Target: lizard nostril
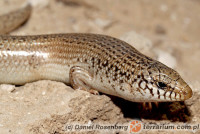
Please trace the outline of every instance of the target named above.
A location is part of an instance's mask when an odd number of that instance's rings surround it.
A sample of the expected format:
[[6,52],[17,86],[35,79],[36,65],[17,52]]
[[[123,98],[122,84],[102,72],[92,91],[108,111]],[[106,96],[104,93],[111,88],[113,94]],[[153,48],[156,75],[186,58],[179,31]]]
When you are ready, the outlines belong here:
[[187,85],[184,89],[183,93],[184,95],[184,99],[186,100],[192,97],[192,89]]
[[187,86],[181,89],[180,90],[177,86],[173,92],[180,94],[182,96],[184,96],[180,98],[180,101],[183,101],[188,99],[192,97],[192,90],[187,84]]

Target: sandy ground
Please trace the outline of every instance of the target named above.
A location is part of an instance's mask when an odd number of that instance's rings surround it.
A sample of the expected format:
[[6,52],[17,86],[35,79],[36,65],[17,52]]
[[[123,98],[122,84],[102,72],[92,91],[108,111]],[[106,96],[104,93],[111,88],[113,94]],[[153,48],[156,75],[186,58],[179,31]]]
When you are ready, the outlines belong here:
[[[58,33],[85,32],[106,34],[112,36],[125,40],[144,53],[164,63],[178,71],[184,79],[192,88],[194,93],[192,98],[184,102],[164,103],[160,103],[157,109],[153,104],[153,110],[143,109],[139,103],[133,103],[114,97],[105,95],[95,96],[83,91],[75,91],[70,87],[62,83],[51,81],[40,81],[17,87],[10,85],[0,85],[0,133],[53,133],[51,134],[67,133],[66,128],[67,124],[74,122],[86,124],[96,123],[100,122],[104,124],[109,123],[113,124],[126,123],[138,118],[144,122],[142,123],[161,124],[186,125],[200,125],[200,64],[199,60],[200,56],[200,41],[199,37],[200,33],[200,2],[197,0],[156,0],[152,1],[146,0],[29,0],[33,7],[32,15],[28,21],[21,27],[11,33],[20,35],[35,34]],[[0,0],[0,15],[21,7],[27,0]],[[183,133],[187,134],[194,133],[200,133],[200,127],[198,131],[178,130],[143,130],[143,133],[150,134],[157,133],[165,134],[169,133],[176,134]],[[122,131],[91,131],[88,133],[129,133]],[[89,132],[80,132],[84,134]]]

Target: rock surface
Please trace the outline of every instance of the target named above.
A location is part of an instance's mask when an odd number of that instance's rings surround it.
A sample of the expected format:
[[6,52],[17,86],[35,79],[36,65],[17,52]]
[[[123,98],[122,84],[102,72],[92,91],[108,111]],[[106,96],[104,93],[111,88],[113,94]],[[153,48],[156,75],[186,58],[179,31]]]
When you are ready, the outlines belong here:
[[[105,34],[123,39],[135,47],[143,53],[165,63],[178,71],[181,75],[189,84],[193,90],[193,97],[185,102],[164,103],[160,103],[157,108],[153,103],[153,108],[150,112],[148,109],[143,109],[141,104],[126,101],[113,96],[101,95],[93,95],[83,91],[73,90],[71,87],[59,82],[44,80],[26,84],[22,86],[4,85],[0,85],[0,133],[34,133],[32,134],[40,133],[44,134],[51,133],[66,133],[65,128],[67,124],[74,122],[89,124],[101,122],[113,124],[128,123],[136,119],[140,119],[143,123],[154,124],[193,125],[200,124],[200,67],[199,56],[200,58],[200,50],[199,37],[200,33],[199,28],[200,18],[198,13],[200,12],[199,1],[195,0],[191,1],[183,0],[166,1],[158,0],[150,2],[145,0],[134,0],[136,1],[126,0],[122,1],[108,0],[103,1],[97,0],[36,0],[38,1],[29,0],[33,6],[33,11],[31,17],[23,26],[10,34],[20,34],[24,35],[31,34],[63,33],[78,32],[87,32]],[[6,13],[22,6],[27,0],[8,0],[4,1],[0,1],[0,14]],[[170,133],[175,134],[191,134],[196,131],[180,130],[154,130],[143,130],[143,133],[150,134],[166,134]],[[110,131],[106,133],[125,133],[122,131]],[[105,133],[101,131],[91,131],[88,133]],[[199,129],[196,133],[200,133]]]

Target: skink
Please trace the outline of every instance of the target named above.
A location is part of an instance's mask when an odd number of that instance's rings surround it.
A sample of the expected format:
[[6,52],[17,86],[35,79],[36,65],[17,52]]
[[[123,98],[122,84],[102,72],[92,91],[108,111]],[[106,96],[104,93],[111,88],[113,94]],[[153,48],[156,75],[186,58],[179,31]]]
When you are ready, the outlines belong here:
[[[36,35],[30,36],[20,36],[0,35],[0,83],[4,83],[21,85],[26,83],[45,79],[59,81],[63,82],[67,84],[71,84],[74,89],[80,89],[90,91],[97,91],[123,98],[130,101],[139,102],[182,101],[188,99],[192,96],[192,90],[176,71],[157,61],[142,54],[133,47],[125,42],[109,36],[96,34],[76,33],[70,33],[68,34]],[[13,16],[25,14],[24,16],[29,16],[30,7],[28,6],[15,12]],[[0,16],[0,24],[6,23]],[[5,30],[7,34],[10,30]],[[12,17],[11,13],[8,18]]]

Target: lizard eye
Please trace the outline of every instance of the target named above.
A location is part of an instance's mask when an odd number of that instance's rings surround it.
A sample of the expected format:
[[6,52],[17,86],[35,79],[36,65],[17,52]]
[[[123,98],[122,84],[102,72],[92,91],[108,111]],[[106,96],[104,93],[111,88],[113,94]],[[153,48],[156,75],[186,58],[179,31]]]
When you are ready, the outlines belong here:
[[166,88],[167,86],[165,83],[161,82],[157,82],[158,87],[162,89]]

